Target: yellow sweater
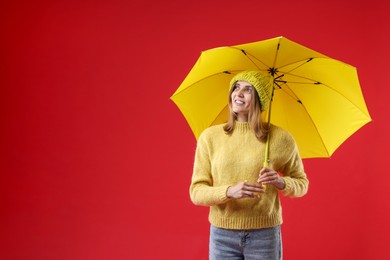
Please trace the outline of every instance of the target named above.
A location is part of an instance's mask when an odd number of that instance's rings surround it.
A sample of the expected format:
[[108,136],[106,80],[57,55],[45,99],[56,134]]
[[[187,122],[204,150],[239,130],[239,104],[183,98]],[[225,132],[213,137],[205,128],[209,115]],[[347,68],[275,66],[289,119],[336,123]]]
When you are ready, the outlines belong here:
[[[193,203],[197,205],[210,206],[209,220],[212,225],[223,228],[234,229],[257,229],[275,226],[282,224],[282,212],[277,188],[268,184],[266,192],[260,199],[249,198],[241,199],[231,199],[226,196],[227,188],[245,180],[255,183],[262,168],[264,157],[265,144],[258,141],[248,123],[236,122],[232,135],[227,135],[223,129],[223,124],[210,127],[203,132],[198,140],[195,156],[193,174],[190,189],[190,196]],[[286,185],[285,189],[279,192],[290,197],[299,197],[306,194],[308,187],[308,181],[294,140],[288,132],[273,125],[270,132],[270,148],[269,152],[270,160],[269,167],[282,173]]]

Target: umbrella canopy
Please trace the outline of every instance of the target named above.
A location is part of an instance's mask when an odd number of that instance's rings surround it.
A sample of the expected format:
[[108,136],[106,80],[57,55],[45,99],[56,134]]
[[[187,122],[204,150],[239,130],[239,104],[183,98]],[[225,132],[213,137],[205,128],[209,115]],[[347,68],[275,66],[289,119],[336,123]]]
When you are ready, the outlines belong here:
[[361,91],[356,68],[343,62],[333,59],[283,37],[277,37],[271,39],[234,46],[221,47],[203,51],[196,63],[170,99],[177,105],[189,124],[197,139],[202,131],[209,126],[226,122],[228,117],[228,101],[229,83],[232,77],[243,70],[255,70],[267,72],[274,77],[274,95],[271,103],[272,111],[268,119],[273,124],[288,130],[295,138],[302,158],[329,157],[348,138],[360,128],[371,120]]

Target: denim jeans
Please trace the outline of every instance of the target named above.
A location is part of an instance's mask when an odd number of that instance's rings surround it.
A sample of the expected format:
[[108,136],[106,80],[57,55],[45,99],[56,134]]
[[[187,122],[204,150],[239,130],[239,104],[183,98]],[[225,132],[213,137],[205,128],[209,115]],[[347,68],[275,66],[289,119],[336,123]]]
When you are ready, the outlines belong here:
[[234,260],[238,259],[255,260],[282,260],[282,243],[280,226],[268,228],[252,230],[236,230],[219,228],[211,225],[210,230],[209,255],[210,260]]

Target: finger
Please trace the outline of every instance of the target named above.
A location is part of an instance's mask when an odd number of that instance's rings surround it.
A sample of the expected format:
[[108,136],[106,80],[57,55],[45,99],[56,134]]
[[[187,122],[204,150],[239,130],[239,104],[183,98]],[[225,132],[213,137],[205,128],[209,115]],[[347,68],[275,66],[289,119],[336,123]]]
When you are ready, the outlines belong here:
[[279,177],[277,173],[278,172],[272,171],[265,173],[261,175],[260,175],[258,180],[263,181],[271,181],[278,178]]
[[272,176],[267,175],[263,175],[258,178],[258,182],[262,182],[271,181],[273,179]]
[[279,176],[277,175],[273,175],[275,176],[269,176],[271,177],[267,180],[262,182],[264,184],[274,184],[278,183],[279,179]]
[[267,171],[265,172],[261,172],[259,175],[259,177],[267,177],[273,175],[272,171]]
[[270,171],[270,169],[265,167],[260,170],[260,174],[264,174]]
[[248,187],[246,190],[246,191],[251,192],[260,193],[264,193],[265,191],[263,185],[255,185],[257,186]]
[[256,183],[245,183],[245,185],[243,186],[248,187],[256,187],[260,186]]
[[243,193],[244,197],[253,198],[259,198],[261,195],[258,193],[246,191],[246,192]]
[[264,193],[264,187],[262,185],[249,183],[244,183],[244,184],[241,189],[241,194],[244,196],[251,196],[250,193]]

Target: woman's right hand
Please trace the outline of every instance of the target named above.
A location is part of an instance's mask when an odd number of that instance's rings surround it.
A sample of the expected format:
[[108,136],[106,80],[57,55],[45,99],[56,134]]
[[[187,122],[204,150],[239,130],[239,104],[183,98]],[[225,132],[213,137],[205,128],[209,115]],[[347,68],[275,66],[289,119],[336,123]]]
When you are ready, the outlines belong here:
[[261,197],[261,193],[265,193],[264,187],[260,184],[254,184],[246,182],[241,182],[236,185],[232,186],[231,186],[227,189],[227,193],[226,194],[228,198],[233,198],[237,199],[244,198],[259,198]]

